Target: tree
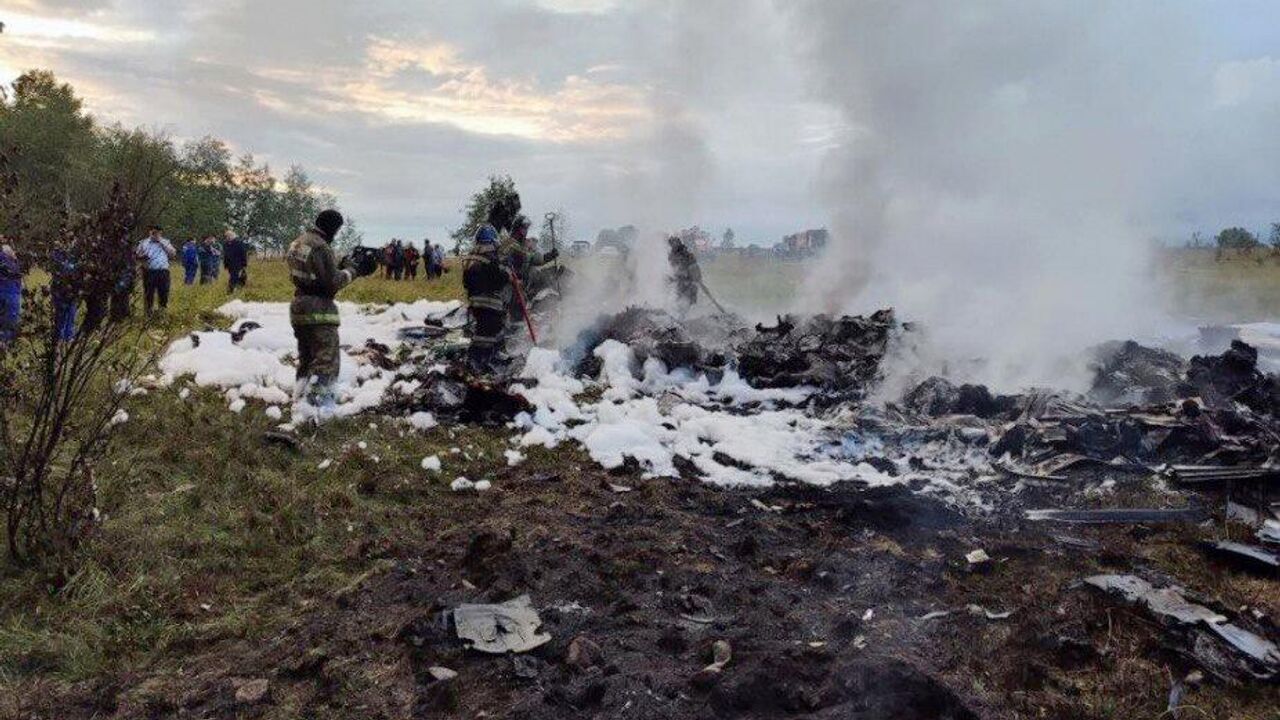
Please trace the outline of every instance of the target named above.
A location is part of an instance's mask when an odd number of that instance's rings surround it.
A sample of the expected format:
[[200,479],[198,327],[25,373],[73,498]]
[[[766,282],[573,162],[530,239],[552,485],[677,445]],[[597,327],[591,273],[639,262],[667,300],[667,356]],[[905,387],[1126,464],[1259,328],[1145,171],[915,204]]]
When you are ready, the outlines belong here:
[[1274,249],[1272,250],[1280,251],[1280,223],[1272,223],[1270,227],[1270,232],[1268,238],[1268,244]]
[[356,247],[362,245],[364,240],[363,234],[358,228],[356,221],[352,218],[346,218],[343,227],[335,239],[333,244],[336,251],[340,253],[348,253]]
[[227,144],[211,136],[187,143],[179,150],[164,133],[120,126],[99,127],[87,113],[73,88],[46,71],[30,71],[14,81],[11,93],[0,92],[0,153],[12,155],[8,170],[22,180],[14,186],[12,203],[29,227],[8,229],[13,234],[48,233],[66,224],[68,218],[99,208],[107,201],[107,190],[118,184],[122,199],[137,225],[162,224],[173,238],[216,235],[229,227],[258,246],[280,250],[303,228],[310,225],[320,208],[335,206],[333,197],[316,189],[303,167],[292,166],[281,182],[274,178],[268,165],[257,165],[250,154],[234,163]]
[[1230,227],[1220,231],[1216,237],[1216,242],[1219,249],[1249,251],[1259,246],[1258,238],[1252,232],[1240,227]]
[[514,182],[510,176],[490,176],[486,187],[474,194],[467,205],[462,211],[464,215],[464,223],[449,235],[454,241],[454,252],[459,255],[468,248],[477,230],[485,223],[493,224],[499,231],[510,231],[516,224],[529,221],[521,212],[521,201]]
[[230,150],[223,141],[207,136],[184,146],[177,167],[177,187],[165,221],[171,235],[179,238],[218,235],[227,228],[230,218],[230,204],[233,185]]
[[[128,392],[154,360],[162,345],[146,342],[146,325],[106,320],[104,304],[131,261],[133,220],[128,197],[116,186],[102,207],[90,213],[76,213],[48,232],[28,234],[16,243],[21,263],[40,265],[52,278],[49,284],[24,296],[24,320],[15,339],[0,346],[0,474],[5,480],[0,506],[10,558],[20,563],[41,565],[65,575],[77,546],[97,524],[95,473],[104,458]],[[67,298],[86,299],[86,317],[69,336],[52,331],[57,305]],[[0,217],[19,217],[32,208],[19,204],[17,174],[7,172],[0,159]]]
[[[69,84],[59,82],[51,72],[38,70],[24,73],[12,83],[12,93],[6,102],[0,102],[0,137],[5,147],[0,149],[13,154],[10,170],[23,180],[13,190],[18,193],[16,205],[34,226],[54,227],[62,213],[81,211],[102,194],[96,182],[92,159],[96,139],[93,119],[83,110],[82,102]],[[93,196],[86,201],[86,193]]]
[[283,251],[289,242],[312,223],[322,208],[321,201],[306,171],[300,166],[292,165],[283,180],[283,189],[274,194],[274,202],[270,204],[269,225],[264,242],[269,249]]
[[228,201],[228,225],[245,239],[261,247],[265,247],[272,227],[275,198],[274,189],[275,181],[267,165],[257,165],[252,154],[244,154],[230,171],[232,180]]
[[137,129],[131,130],[115,126],[100,133],[98,151],[101,182],[118,184],[135,221],[135,227],[167,222],[171,219],[167,213],[181,194],[180,162],[172,144],[166,137]]
[[735,248],[735,235],[732,228],[727,228],[723,234],[722,239],[721,247],[727,250],[731,250]]

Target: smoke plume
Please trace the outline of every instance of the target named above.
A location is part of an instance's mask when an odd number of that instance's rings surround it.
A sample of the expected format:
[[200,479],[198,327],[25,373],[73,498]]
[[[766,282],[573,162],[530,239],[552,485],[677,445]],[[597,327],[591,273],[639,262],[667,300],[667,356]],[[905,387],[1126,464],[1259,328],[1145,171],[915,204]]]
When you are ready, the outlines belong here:
[[1190,139],[1187,124],[1170,118],[1203,77],[1173,75],[1194,52],[1195,41],[1169,3],[998,1],[978,3],[815,0],[800,5],[790,17],[817,96],[838,108],[844,120],[843,137],[827,159],[818,186],[830,210],[834,245],[807,283],[798,307],[812,311],[863,311],[894,305],[902,318],[922,323],[926,371],[943,371],[1003,387],[1029,384],[1078,385],[1084,380],[1084,348],[1099,340],[1148,334],[1160,323],[1151,252],[1174,159]]

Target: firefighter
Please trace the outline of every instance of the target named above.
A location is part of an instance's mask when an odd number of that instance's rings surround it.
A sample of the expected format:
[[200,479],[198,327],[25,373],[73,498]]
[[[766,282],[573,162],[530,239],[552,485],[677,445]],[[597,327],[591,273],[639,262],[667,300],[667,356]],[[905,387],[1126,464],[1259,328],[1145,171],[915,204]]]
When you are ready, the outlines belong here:
[[374,273],[376,263],[364,259],[357,268],[348,257],[337,263],[331,244],[343,223],[343,216],[335,210],[327,209],[319,214],[312,229],[305,231],[292,242],[287,254],[287,262],[295,289],[295,296],[290,307],[290,317],[298,347],[297,389],[300,396],[322,411],[331,411],[336,399],[333,386],[340,370],[339,339],[339,315],[335,294],[357,277],[362,277]]
[[701,272],[697,259],[693,254],[677,236],[670,236],[668,240],[669,249],[668,260],[672,273],[667,280],[669,284],[673,286],[680,310],[686,311],[697,302],[699,286],[701,282]]
[[471,326],[471,340],[468,357],[472,370],[486,374],[494,369],[494,362],[503,339],[506,324],[507,304],[511,291],[510,271],[502,264],[498,246],[498,232],[493,226],[485,224],[475,234],[473,253],[464,261],[463,284],[467,295]]

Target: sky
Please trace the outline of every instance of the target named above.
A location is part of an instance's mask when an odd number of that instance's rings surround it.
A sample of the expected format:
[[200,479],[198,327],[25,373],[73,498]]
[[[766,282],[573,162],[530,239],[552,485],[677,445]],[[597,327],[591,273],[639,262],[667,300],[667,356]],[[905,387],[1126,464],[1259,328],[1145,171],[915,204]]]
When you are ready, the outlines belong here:
[[[993,171],[1016,190],[1029,178],[1008,170],[992,147],[1055,142],[1042,129],[1092,123],[1101,129],[1043,157],[1058,164],[1086,157],[1106,179],[1140,171],[1109,166],[1139,142],[1143,191],[1123,220],[1144,234],[1172,239],[1234,223],[1261,230],[1280,213],[1274,206],[1280,165],[1280,4],[1264,0],[982,1],[971,3],[795,0],[479,0],[353,3],[346,0],[0,0],[0,82],[30,67],[48,68],[75,86],[100,119],[161,129],[180,141],[212,134],[282,171],[291,163],[303,164],[374,242],[392,237],[440,239],[461,220],[460,208],[490,173],[514,176],[530,216],[563,209],[575,236],[590,240],[600,228],[630,223],[663,231],[698,224],[717,234],[732,226],[740,242],[774,243],[784,233],[817,226],[842,227],[841,216],[876,194],[947,179],[951,198],[980,169]],[[876,152],[898,153],[870,188],[862,161],[848,161],[867,131],[902,135]],[[985,110],[959,119],[966,133],[948,137],[946,115],[977,96],[1015,107],[1016,128]],[[1152,128],[1114,132],[1117,115]],[[1115,96],[1117,102],[1091,107],[1089,98]],[[890,97],[877,84],[900,83]]]

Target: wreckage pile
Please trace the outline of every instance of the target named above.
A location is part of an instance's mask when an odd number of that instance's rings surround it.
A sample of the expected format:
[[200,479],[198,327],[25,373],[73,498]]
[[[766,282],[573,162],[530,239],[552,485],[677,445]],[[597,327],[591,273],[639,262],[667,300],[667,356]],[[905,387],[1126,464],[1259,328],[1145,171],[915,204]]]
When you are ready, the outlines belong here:
[[[1045,463],[1067,454],[1093,461],[1150,468],[1164,464],[1256,464],[1272,461],[1280,435],[1280,398],[1275,379],[1258,371],[1256,350],[1237,340],[1225,353],[1215,356],[1196,356],[1185,367],[1177,356],[1131,343],[1103,348],[1091,392],[1081,399],[1046,393],[1035,393],[1017,398],[1005,398],[981,408],[1010,422],[992,446],[992,456],[1007,457],[1015,463],[1045,469]],[[916,397],[935,395],[915,389]],[[1054,475],[1032,469],[1030,475]]]
[[754,329],[733,314],[717,314],[680,320],[663,311],[633,306],[618,314],[603,317],[582,333],[574,347],[567,351],[579,377],[595,377],[601,366],[592,351],[608,339],[631,347],[641,365],[651,357],[661,361],[668,369],[686,368],[709,373],[714,382],[728,368],[733,370],[756,388],[786,388],[809,387],[823,392],[816,396],[829,401],[861,399],[879,377],[880,365],[893,334],[902,329],[896,322],[892,310],[885,309],[868,316],[779,316],[774,326],[755,325]]
[[[663,310],[632,306],[617,314],[603,316],[580,333],[574,345],[563,351],[557,364],[570,369],[569,376],[590,382],[604,374],[608,353],[599,351],[603,347],[622,346],[630,350],[629,371],[639,378],[652,361],[660,363],[663,371],[688,372],[705,377],[710,384],[722,383],[726,374],[759,389],[794,389],[800,392],[770,395],[775,402],[790,397],[798,402],[812,399],[825,405],[862,399],[878,379],[880,365],[893,333],[900,329],[891,310],[882,310],[869,317],[816,315],[811,317],[781,316],[772,328],[757,324],[754,329],[732,313],[678,319]],[[519,399],[499,397],[512,378],[492,382],[467,376],[456,348],[438,342],[403,366],[397,379],[405,394],[390,397],[383,409],[395,413],[427,412],[464,422],[502,423],[529,409]],[[437,323],[423,332],[415,329],[401,333],[406,340],[433,343],[446,333]],[[526,385],[532,377],[516,378]],[[512,368],[519,375],[518,362]]]
[[814,386],[843,400],[859,399],[879,377],[881,361],[886,354],[891,335],[899,329],[891,309],[883,309],[868,317],[854,316],[831,317],[824,314],[803,318],[783,315],[773,327],[756,325],[756,333],[735,347],[739,371],[746,380],[761,387]]

